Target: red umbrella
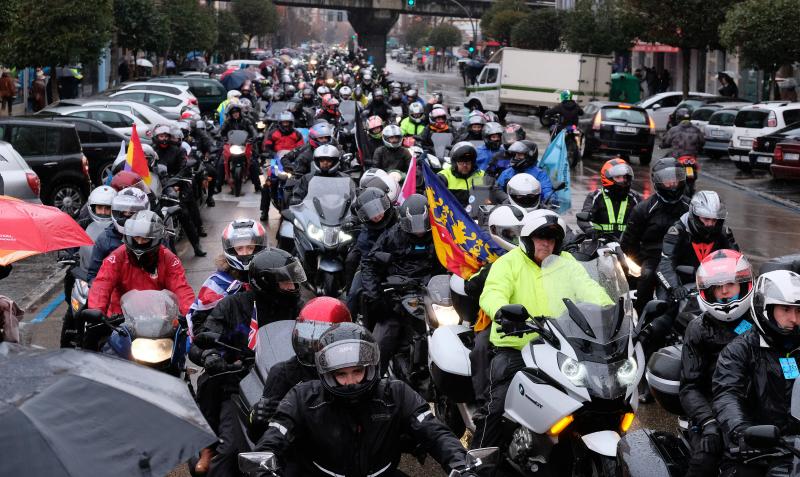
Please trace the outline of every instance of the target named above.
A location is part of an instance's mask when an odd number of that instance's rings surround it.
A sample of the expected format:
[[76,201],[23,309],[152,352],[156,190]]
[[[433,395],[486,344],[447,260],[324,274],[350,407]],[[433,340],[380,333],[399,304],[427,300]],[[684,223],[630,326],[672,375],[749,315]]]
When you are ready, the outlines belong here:
[[31,204],[12,197],[0,195],[0,265],[4,266],[30,256],[51,251],[94,244],[92,240],[73,218],[55,207]]

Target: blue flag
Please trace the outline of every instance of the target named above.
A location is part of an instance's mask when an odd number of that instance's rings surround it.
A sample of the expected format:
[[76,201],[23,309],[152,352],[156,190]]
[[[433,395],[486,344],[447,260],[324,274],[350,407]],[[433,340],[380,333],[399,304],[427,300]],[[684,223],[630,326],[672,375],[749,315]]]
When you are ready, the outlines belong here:
[[570,172],[567,148],[565,142],[565,132],[563,129],[548,146],[539,162],[539,166],[547,172],[554,186],[558,183],[564,182],[565,187],[557,192],[557,196],[559,201],[559,214],[565,214],[571,207],[570,178]]

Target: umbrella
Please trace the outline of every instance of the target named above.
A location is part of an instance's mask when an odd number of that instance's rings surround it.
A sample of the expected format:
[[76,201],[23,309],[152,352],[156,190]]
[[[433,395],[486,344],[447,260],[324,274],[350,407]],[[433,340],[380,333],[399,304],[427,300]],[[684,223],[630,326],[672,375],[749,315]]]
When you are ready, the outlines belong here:
[[149,68],[153,68],[154,65],[148,60],[143,58],[140,58],[136,60],[136,65]]
[[221,80],[223,85],[228,91],[238,89],[246,80],[251,79],[251,77],[246,70],[237,70],[223,76]]
[[30,256],[51,251],[94,244],[92,240],[74,219],[57,208],[43,205],[32,204],[7,196],[0,195],[0,244],[0,265],[4,266]]
[[192,52],[187,53],[186,58],[187,60],[192,59],[197,57],[202,58],[204,57],[202,51],[190,51]]
[[177,378],[131,362],[96,353],[66,349],[50,350],[34,349],[8,343],[0,343],[0,444],[3,448],[3,475],[17,475],[29,477],[56,477],[97,475],[126,477],[166,475],[169,471],[215,441],[215,436],[195,404],[185,384]]

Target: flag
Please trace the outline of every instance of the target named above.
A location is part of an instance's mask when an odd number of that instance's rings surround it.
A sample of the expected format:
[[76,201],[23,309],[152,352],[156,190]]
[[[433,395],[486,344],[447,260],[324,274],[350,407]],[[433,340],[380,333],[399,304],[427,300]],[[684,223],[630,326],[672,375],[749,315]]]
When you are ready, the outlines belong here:
[[248,337],[248,348],[254,351],[257,345],[258,329],[258,324],[256,307],[254,302],[253,311],[251,317],[249,328]]
[[371,162],[371,158],[367,157],[369,153],[367,133],[364,128],[364,123],[361,117],[362,109],[359,104],[356,104],[355,125],[355,139],[357,150],[357,156],[362,167],[362,168],[366,168],[365,164],[369,159]]
[[415,154],[411,160],[406,176],[397,201],[400,206],[408,197],[416,192],[416,172],[417,158]]
[[571,208],[570,175],[568,153],[565,141],[565,130],[562,130],[548,146],[539,162],[539,166],[547,172],[554,186],[558,183],[565,183],[564,188],[556,192],[559,202],[559,214],[564,214]]
[[487,262],[492,262],[506,251],[494,242],[489,234],[478,226],[444,184],[440,181],[425,160],[422,160],[423,171],[429,208],[429,215],[432,227],[434,245],[437,257],[442,265],[450,271],[465,279],[468,278]]
[[151,184],[151,180],[149,166],[146,158],[144,154],[135,124],[133,124],[130,142],[129,141],[126,157],[126,163],[125,170],[132,171],[140,176],[148,186]]
[[[117,161],[122,160],[126,160],[127,156],[126,147],[126,143],[123,139],[123,141],[121,141],[120,149],[116,158],[115,159],[114,163],[117,163]],[[112,180],[112,176],[109,175],[104,185],[110,185]]]

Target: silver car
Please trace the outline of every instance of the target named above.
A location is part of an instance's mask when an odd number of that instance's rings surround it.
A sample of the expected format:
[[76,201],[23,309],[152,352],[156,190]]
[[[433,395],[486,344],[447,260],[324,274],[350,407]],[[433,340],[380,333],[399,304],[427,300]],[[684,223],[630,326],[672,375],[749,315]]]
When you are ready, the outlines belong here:
[[39,197],[40,189],[40,180],[36,173],[30,168],[26,162],[8,142],[0,141],[0,195],[5,195],[17,198],[31,203],[42,204]]

